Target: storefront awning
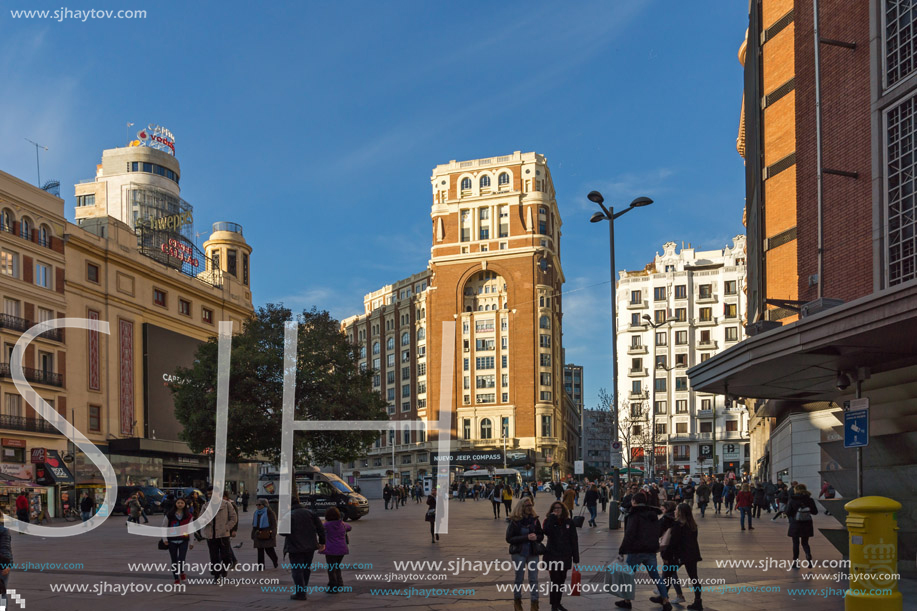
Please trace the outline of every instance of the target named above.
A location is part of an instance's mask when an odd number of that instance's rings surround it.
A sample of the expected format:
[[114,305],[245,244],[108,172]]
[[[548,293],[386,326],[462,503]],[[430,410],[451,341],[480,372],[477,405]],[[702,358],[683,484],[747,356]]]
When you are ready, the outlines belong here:
[[799,401],[830,401],[844,394],[837,386],[838,371],[853,373],[860,367],[868,367],[873,375],[917,364],[917,280],[824,311],[776,329],[749,338],[687,371],[693,390],[742,397]]
[[58,484],[63,485],[74,485],[75,481],[74,477],[58,454],[57,450],[47,449],[44,463],[38,464],[36,468],[36,481],[41,485],[45,486]]

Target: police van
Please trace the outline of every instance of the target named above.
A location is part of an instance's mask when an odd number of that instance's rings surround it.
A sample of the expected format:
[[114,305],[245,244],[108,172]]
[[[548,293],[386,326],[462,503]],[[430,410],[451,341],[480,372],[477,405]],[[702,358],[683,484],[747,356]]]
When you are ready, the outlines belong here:
[[[356,492],[344,481],[333,473],[323,473],[317,468],[297,468],[295,475],[295,485],[293,489],[297,491],[302,505],[322,518],[329,507],[335,507],[340,511],[343,520],[357,520],[369,513],[369,504],[366,498]],[[257,498],[266,498],[276,514],[279,498],[279,475],[276,471],[262,474],[259,478],[257,489]]]

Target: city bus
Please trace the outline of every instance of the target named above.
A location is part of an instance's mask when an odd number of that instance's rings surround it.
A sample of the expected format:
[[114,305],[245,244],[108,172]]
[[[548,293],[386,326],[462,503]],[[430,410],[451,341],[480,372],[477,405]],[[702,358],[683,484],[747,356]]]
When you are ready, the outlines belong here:
[[515,490],[516,486],[522,484],[522,477],[520,472],[515,469],[496,469],[492,471],[482,469],[480,470],[469,470],[464,472],[461,477],[469,488],[478,483],[484,485],[488,483],[499,484],[508,484]]

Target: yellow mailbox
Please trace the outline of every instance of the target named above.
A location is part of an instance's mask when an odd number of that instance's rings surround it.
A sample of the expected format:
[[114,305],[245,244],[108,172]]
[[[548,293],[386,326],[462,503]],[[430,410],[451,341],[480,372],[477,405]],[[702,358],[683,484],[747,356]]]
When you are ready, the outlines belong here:
[[902,596],[898,589],[897,552],[897,524],[896,513],[903,505],[889,498],[876,496],[868,496],[852,500],[844,506],[848,513],[846,522],[849,535],[850,576],[849,587],[845,594],[845,611],[900,611],[904,608]]

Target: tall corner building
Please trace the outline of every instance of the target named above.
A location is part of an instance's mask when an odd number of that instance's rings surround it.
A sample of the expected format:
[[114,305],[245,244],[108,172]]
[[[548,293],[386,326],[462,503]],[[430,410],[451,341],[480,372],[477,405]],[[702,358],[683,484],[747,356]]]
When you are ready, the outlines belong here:
[[[396,419],[418,418],[438,422],[443,376],[450,374],[454,468],[502,467],[505,436],[508,466],[519,468],[528,479],[546,479],[572,470],[572,456],[568,455],[565,427],[561,320],[563,273],[560,261],[560,219],[551,175],[544,155],[516,152],[511,155],[437,165],[432,174],[432,249],[427,270],[367,295],[364,314],[346,319],[341,325],[364,354],[363,365],[376,369],[377,388],[389,402],[389,414]],[[384,475],[391,462],[391,443],[395,443],[395,471],[403,482],[431,474],[430,455],[434,433],[429,438],[400,431],[393,436],[382,436],[361,469],[361,476]],[[447,364],[442,358],[450,341],[454,360]]]

